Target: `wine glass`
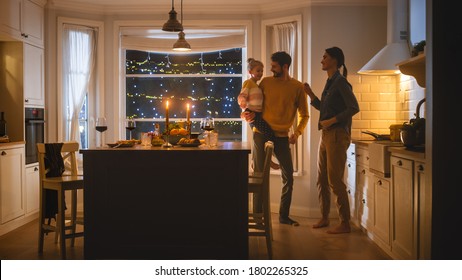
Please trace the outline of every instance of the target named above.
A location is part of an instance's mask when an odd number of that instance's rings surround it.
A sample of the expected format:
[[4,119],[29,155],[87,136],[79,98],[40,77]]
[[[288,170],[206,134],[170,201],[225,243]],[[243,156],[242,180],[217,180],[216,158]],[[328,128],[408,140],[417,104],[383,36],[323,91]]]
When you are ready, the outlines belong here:
[[136,124],[134,120],[130,119],[129,119],[127,120],[126,121],[126,126],[125,126],[128,131],[129,129],[129,133],[130,135],[129,140],[133,139],[132,138],[132,129],[133,131],[136,127]]
[[104,141],[103,132],[107,130],[107,121],[105,117],[98,117],[96,121],[95,129],[99,132],[100,132],[101,136],[101,147],[105,146],[104,145]]
[[210,146],[210,134],[214,129],[214,119],[211,117],[201,118],[201,122],[200,126],[202,130],[205,130],[205,134],[204,137],[206,144],[206,145]]
[[201,129],[206,131],[210,131],[214,130],[214,119],[211,117],[201,118]]

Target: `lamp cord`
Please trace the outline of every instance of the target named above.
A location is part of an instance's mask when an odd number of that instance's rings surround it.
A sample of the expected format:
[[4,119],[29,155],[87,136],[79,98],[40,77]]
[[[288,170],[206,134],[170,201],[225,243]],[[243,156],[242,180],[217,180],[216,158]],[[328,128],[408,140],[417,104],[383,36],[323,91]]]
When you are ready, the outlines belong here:
[[183,14],[183,0],[181,0],[181,24],[182,26]]

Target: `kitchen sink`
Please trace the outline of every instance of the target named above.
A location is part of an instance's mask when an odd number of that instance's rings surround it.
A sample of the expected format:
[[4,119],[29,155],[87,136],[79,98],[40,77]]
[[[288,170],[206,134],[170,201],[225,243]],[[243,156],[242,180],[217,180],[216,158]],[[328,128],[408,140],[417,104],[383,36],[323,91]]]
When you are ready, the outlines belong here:
[[374,141],[368,145],[369,151],[369,167],[370,171],[380,176],[385,177],[390,177],[390,158],[391,154],[388,147],[399,147],[404,145],[400,142],[384,141]]

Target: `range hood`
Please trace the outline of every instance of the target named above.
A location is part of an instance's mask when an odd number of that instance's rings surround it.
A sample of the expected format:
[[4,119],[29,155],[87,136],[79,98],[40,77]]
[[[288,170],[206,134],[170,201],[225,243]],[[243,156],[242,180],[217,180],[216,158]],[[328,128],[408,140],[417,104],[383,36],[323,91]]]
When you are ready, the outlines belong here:
[[387,5],[387,45],[382,49],[366,64],[358,71],[358,74],[373,75],[396,75],[401,73],[396,65],[398,63],[410,58],[410,50],[408,42],[408,0],[388,0]]

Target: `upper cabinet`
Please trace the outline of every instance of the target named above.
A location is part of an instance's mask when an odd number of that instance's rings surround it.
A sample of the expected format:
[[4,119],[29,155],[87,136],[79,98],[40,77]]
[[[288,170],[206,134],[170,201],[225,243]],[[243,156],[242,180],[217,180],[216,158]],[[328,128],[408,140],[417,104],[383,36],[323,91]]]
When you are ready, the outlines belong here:
[[11,36],[11,38],[19,40],[43,47],[44,43],[44,6],[46,2],[45,0],[2,0],[0,3],[0,35],[5,34]]
[[45,103],[44,66],[44,49],[28,44],[24,44],[23,60],[24,64],[23,72],[24,78],[23,83],[24,105],[26,107],[43,107]]
[[419,86],[425,88],[426,86],[426,65],[425,60],[426,58],[425,53],[423,53],[409,59],[401,62],[397,64],[397,65],[402,73],[408,75],[415,77],[416,80]]

